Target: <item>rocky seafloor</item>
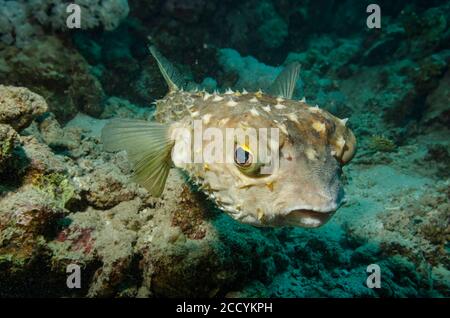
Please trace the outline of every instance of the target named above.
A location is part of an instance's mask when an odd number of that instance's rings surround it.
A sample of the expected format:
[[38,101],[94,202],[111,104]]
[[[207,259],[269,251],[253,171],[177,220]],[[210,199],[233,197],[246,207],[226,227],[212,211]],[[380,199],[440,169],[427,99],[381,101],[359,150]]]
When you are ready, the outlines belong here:
[[[450,297],[450,179],[450,4],[446,1],[379,1],[383,14],[382,29],[366,29],[365,1],[239,1],[123,0],[93,1],[87,6],[81,30],[66,30],[61,22],[63,1],[54,0],[0,1],[0,297],[356,297]],[[148,37],[182,72],[191,84],[210,90],[239,89],[264,90],[288,62],[301,62],[303,71],[294,95],[348,120],[358,140],[358,153],[344,171],[347,201],[330,222],[318,229],[284,228],[257,228],[235,222],[188,184],[180,172],[172,170],[162,198],[152,198],[145,189],[130,181],[131,169],[125,153],[104,153],[100,139],[101,127],[113,118],[152,119],[155,101],[168,91],[155,63],[147,51]],[[82,276],[80,289],[69,289],[66,284],[68,264],[79,264]],[[381,269],[381,288],[369,289],[366,284],[368,264],[378,264]]]

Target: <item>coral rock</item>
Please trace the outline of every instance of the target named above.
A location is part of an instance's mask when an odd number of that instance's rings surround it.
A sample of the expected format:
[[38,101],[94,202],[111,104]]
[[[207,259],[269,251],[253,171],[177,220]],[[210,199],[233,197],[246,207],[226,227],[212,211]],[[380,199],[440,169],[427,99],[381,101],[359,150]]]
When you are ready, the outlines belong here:
[[19,131],[27,127],[35,117],[47,111],[47,104],[43,97],[37,94],[32,92],[28,88],[7,86],[0,85],[0,123],[7,124],[13,127],[14,129]]
[[103,91],[100,83],[90,72],[89,66],[82,56],[69,45],[52,36],[46,36],[28,44],[21,49],[10,47],[0,51],[0,65],[6,66],[0,68],[0,81],[10,85],[25,86],[43,96],[48,103],[49,111],[53,112],[58,120],[65,121],[75,116],[78,111],[94,116],[100,115],[103,110]]
[[12,154],[14,147],[15,142],[17,138],[17,134],[15,130],[11,126],[3,124],[0,124],[0,174],[8,162],[12,157]]

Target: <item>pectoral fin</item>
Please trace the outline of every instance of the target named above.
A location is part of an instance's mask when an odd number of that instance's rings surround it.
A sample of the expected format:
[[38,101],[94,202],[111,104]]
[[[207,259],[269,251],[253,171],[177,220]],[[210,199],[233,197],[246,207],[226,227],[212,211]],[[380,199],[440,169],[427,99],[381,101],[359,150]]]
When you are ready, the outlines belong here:
[[102,139],[105,151],[114,151],[125,150],[134,167],[134,180],[145,188],[154,196],[160,196],[164,189],[168,174],[172,165],[171,157],[171,153],[174,143],[171,139],[169,131],[170,126],[157,123],[138,120],[113,120],[104,127],[102,131]]
[[300,70],[301,65],[299,63],[295,62],[288,65],[278,76],[270,87],[269,91],[271,95],[291,99],[293,95],[296,84],[299,76]]

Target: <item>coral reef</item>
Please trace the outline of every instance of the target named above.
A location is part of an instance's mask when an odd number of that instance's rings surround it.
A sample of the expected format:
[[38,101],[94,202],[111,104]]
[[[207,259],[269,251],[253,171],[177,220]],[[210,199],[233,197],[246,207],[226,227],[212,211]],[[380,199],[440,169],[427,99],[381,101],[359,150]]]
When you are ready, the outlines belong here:
[[[250,263],[247,257],[250,250],[257,250],[264,254],[277,254],[276,250],[281,248],[280,243],[265,241],[257,229],[241,225],[236,228],[234,222],[213,207],[207,200],[185,185],[183,177],[179,174],[172,174],[163,199],[157,200],[150,197],[146,191],[129,181],[130,170],[122,153],[112,155],[103,153],[98,145],[98,136],[83,135],[81,128],[75,131],[68,125],[62,129],[52,116],[40,119],[25,131],[30,136],[19,136],[21,146],[29,164],[20,169],[21,183],[16,183],[14,174],[1,177],[10,185],[0,200],[0,243],[2,274],[0,282],[13,282],[18,289],[0,290],[2,296],[6,292],[19,293],[21,285],[29,283],[29,271],[47,271],[55,275],[43,282],[51,294],[70,295],[70,290],[62,291],[58,278],[65,273],[65,266],[71,263],[83,265],[83,278],[90,282],[88,289],[78,292],[87,296],[112,296],[121,294],[147,296],[211,296],[223,293],[226,287],[238,284],[241,279],[254,270],[265,272],[264,262],[254,261]],[[81,147],[85,146],[90,151],[81,155],[68,143],[64,148],[57,137],[64,138],[69,132],[77,134]],[[234,231],[233,240],[224,240],[230,231]],[[233,250],[238,246],[242,247],[237,255]],[[93,121],[93,125],[101,125],[103,121]],[[199,285],[197,281],[204,281],[209,283]]]
[[427,122],[435,122],[440,123],[448,127],[450,124],[450,111],[448,105],[449,100],[450,102],[450,71],[447,71],[443,78],[439,83],[438,87],[426,98],[426,103],[428,110],[424,115],[423,120]]
[[0,70],[0,81],[5,84],[24,86],[40,94],[46,98],[49,108],[59,120],[66,121],[74,116],[79,111],[96,116],[100,115],[103,109],[103,90],[98,80],[90,72],[90,68],[82,56],[71,47],[66,45],[56,37],[47,36],[28,44],[22,49],[10,46],[0,51],[0,64],[4,66]]
[[223,66],[227,78],[232,79],[234,74],[235,80],[230,80],[222,82],[222,86],[226,87],[228,86],[240,89],[250,89],[257,90],[262,88],[267,89],[282,69],[281,68],[277,69],[273,67],[265,65],[254,58],[250,56],[245,57],[241,57],[239,53],[232,49],[220,49],[218,59],[220,64]]
[[[77,4],[81,9],[81,29],[89,29],[101,26],[107,31],[114,30],[129,13],[129,8],[127,0],[97,0],[91,1],[83,0],[76,0],[71,3]],[[66,9],[68,4],[59,0],[31,0],[28,5],[28,10],[37,21],[44,26],[51,26],[52,29],[59,30],[66,30],[66,20],[68,15]]]
[[[69,15],[67,8],[70,3],[59,0],[19,0],[15,1],[3,0],[0,3],[0,42],[9,45],[13,45],[19,48],[23,47],[36,38],[44,34],[44,29],[50,28],[56,31],[68,31],[66,21]],[[71,3],[79,5],[81,9],[81,29],[90,29],[98,27],[102,27],[106,30],[112,30],[118,27],[119,23],[129,14],[129,8],[127,0],[97,0],[93,1],[85,0],[76,0]]]
[[0,123],[11,125],[14,129],[19,131],[28,126],[35,117],[42,114],[47,111],[47,104],[43,97],[30,91],[29,89],[0,85]]
[[35,38],[44,33],[40,25],[32,25],[29,18],[25,2],[1,0],[0,3],[0,43],[8,45],[13,45],[17,47],[22,47],[28,43],[31,39]]
[[0,124],[0,172],[1,174],[13,156],[13,152],[15,144],[17,137],[17,133],[10,125]]

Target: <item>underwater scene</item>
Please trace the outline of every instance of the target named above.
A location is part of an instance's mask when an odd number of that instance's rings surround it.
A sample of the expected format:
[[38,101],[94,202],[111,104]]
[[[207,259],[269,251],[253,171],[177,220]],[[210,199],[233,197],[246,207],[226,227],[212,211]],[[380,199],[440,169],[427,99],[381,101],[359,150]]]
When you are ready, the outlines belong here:
[[203,298],[450,298],[450,0],[370,0],[0,0],[0,298],[20,297]]

